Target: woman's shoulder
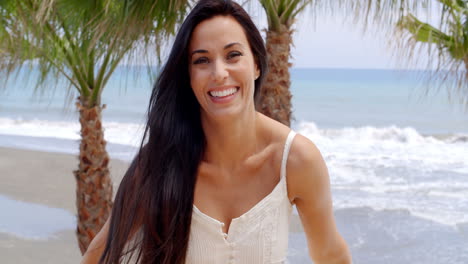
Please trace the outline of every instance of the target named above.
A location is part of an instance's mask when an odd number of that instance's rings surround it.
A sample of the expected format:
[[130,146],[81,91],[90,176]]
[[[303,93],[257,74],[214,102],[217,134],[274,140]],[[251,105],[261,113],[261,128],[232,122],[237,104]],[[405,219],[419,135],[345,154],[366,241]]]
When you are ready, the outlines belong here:
[[288,191],[291,200],[303,197],[311,192],[315,192],[318,193],[318,189],[326,187],[328,185],[329,181],[328,171],[325,162],[319,149],[310,139],[298,133],[297,133],[292,142],[287,162],[287,173]]
[[[287,171],[293,173],[307,168],[311,169],[315,165],[319,165],[323,160],[322,156],[318,148],[311,139],[308,138],[299,133],[295,132],[296,134],[291,143],[287,161]],[[278,146],[278,150],[284,146],[288,136],[291,131],[291,128],[277,121],[262,115],[264,128],[269,134],[271,139],[270,143]]]
[[[309,196],[311,192],[320,194],[320,190],[327,187],[329,183],[329,178],[327,169],[324,160],[320,151],[313,141],[301,134],[297,132],[291,143],[286,164],[286,170],[288,191],[288,195],[291,201],[298,197],[302,197]],[[276,149],[281,153],[284,145],[291,130],[289,127],[263,115],[263,125],[269,132],[271,136],[271,144],[274,144]],[[279,153],[278,159],[282,158]]]
[[291,145],[289,163],[291,163],[291,167],[294,167],[294,165],[300,165],[306,163],[317,161],[317,159],[321,158],[321,154],[318,148],[312,140],[297,132],[293,140]]
[[[299,133],[295,132],[296,134],[292,142],[291,146],[288,161],[292,159],[292,163],[300,163],[310,161],[316,159],[318,154],[320,154],[315,144],[308,138],[304,136]],[[284,145],[288,136],[291,131],[291,128],[277,121],[263,115],[262,116],[262,122],[265,129],[269,134],[272,142],[280,145]],[[288,162],[289,167],[289,161]]]

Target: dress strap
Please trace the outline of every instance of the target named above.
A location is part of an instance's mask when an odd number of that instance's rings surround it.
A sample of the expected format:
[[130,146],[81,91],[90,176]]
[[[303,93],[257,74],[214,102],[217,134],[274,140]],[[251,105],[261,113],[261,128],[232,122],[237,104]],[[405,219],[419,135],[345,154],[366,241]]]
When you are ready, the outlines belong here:
[[286,177],[286,166],[291,144],[296,134],[297,133],[292,130],[291,130],[288,135],[284,146],[283,154],[282,158],[280,175],[281,179],[284,177]]

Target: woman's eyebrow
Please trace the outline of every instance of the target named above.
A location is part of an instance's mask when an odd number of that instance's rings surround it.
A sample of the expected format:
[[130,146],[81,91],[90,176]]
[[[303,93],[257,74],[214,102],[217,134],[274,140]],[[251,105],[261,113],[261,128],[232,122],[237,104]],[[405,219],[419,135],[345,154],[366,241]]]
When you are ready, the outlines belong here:
[[199,49],[194,51],[191,53],[191,57],[192,56],[197,53],[208,53],[208,51],[207,50]]
[[233,43],[228,44],[223,48],[226,49],[227,49],[235,45],[238,45],[242,47],[242,44],[237,42],[233,42]]
[[[233,46],[238,45],[242,47],[244,46],[242,44],[237,42],[232,42],[234,43],[230,43],[224,46],[224,49],[227,49],[232,47]],[[199,50],[195,50],[191,53],[191,57],[192,56],[197,53],[208,53],[208,51],[203,49],[197,49]]]

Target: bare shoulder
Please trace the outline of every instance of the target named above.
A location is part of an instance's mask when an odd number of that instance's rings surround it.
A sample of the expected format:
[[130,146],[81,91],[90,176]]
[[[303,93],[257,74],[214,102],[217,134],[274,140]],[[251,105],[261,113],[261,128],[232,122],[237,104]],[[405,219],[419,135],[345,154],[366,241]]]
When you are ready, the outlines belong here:
[[306,164],[314,163],[318,159],[322,159],[322,155],[316,145],[309,139],[301,134],[297,133],[292,143],[290,151],[288,165],[292,170],[298,166],[300,167]]
[[[330,202],[328,193],[330,188],[328,172],[321,153],[315,144],[308,138],[298,133],[293,140],[289,152],[286,169],[288,192],[289,199],[296,204],[302,200],[307,200],[309,205],[311,200],[319,207]],[[270,138],[269,143],[274,145],[278,155],[274,160],[281,161],[284,144],[291,129],[283,124],[261,114],[259,114],[261,122],[265,132],[265,136]]]
[[325,188],[329,188],[329,180],[328,171],[321,153],[315,144],[311,140],[300,134],[297,134],[292,143],[287,163],[287,170],[288,192],[291,201],[296,202],[305,197],[310,197],[310,193],[320,193]]

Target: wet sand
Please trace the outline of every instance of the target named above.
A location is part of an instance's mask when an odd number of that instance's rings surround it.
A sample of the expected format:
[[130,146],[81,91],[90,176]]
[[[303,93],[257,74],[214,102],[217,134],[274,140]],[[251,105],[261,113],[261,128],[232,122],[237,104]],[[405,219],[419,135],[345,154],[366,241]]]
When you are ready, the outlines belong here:
[[[14,200],[43,205],[50,207],[63,209],[74,215],[76,214],[75,199],[75,180],[72,172],[77,166],[78,162],[76,156],[71,155],[5,148],[0,148],[0,194]],[[80,263],[81,257],[74,229],[60,231],[47,239],[27,239],[3,232],[6,230],[0,230],[0,249],[1,263],[12,263],[16,264],[27,263]],[[111,175],[116,189],[119,182],[128,165],[124,162],[117,160],[112,160],[110,164]],[[1,215],[11,213],[1,209]]]

